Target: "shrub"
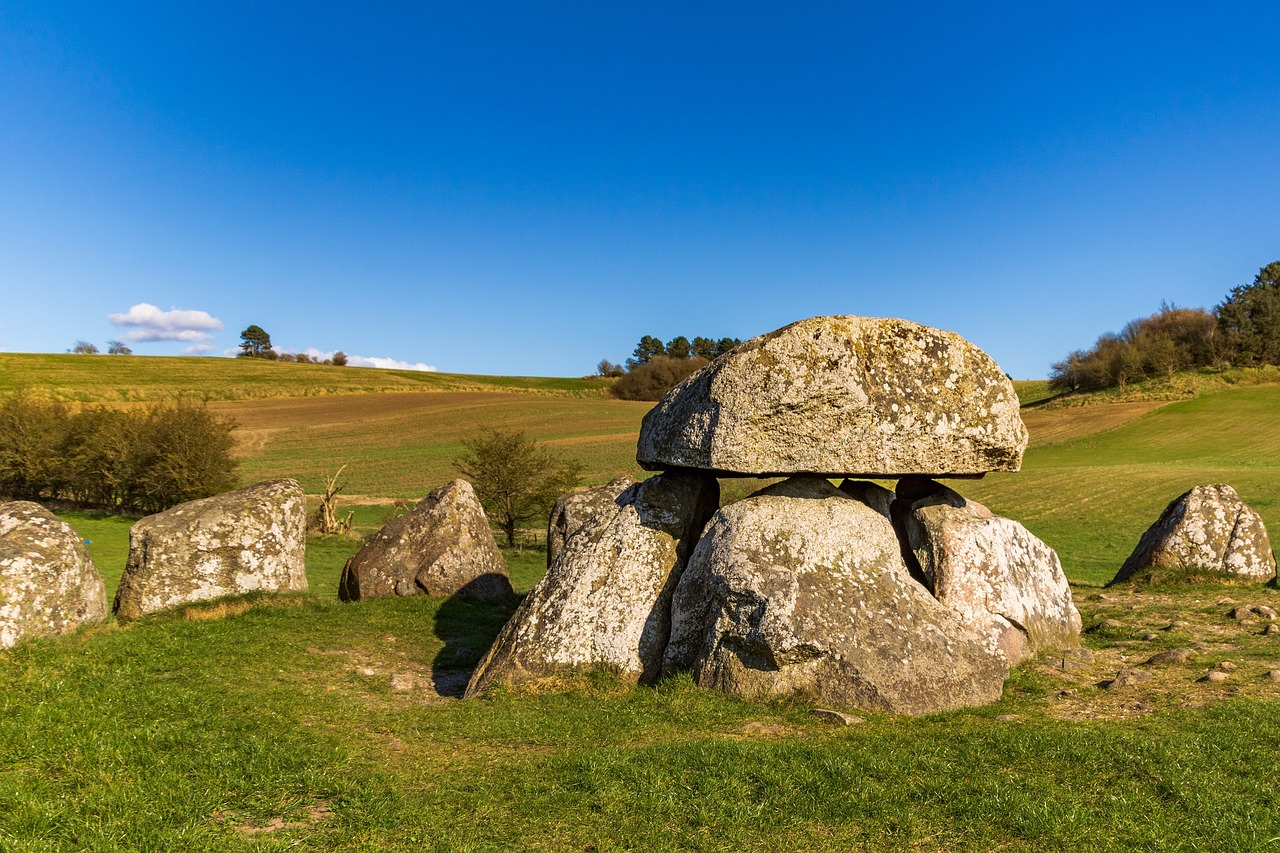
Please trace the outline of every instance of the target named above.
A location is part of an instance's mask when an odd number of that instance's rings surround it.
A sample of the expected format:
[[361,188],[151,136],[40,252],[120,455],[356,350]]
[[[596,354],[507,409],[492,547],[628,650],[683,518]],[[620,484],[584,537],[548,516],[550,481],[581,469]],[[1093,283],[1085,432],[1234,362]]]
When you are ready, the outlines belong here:
[[649,401],[657,401],[677,384],[709,361],[701,357],[685,358],[674,358],[666,356],[657,356],[645,363],[637,365],[619,379],[610,389],[610,393],[619,399]]

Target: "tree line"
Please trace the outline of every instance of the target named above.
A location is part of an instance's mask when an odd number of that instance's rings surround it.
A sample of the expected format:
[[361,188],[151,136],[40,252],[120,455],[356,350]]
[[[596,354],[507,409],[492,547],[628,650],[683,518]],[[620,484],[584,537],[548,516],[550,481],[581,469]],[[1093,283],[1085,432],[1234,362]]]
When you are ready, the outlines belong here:
[[698,369],[741,343],[740,339],[727,337],[716,340],[704,337],[694,337],[691,341],[684,336],[678,336],[665,343],[656,337],[648,335],[642,337],[623,367],[602,359],[597,368],[598,375],[619,378],[610,388],[610,393],[619,399],[653,401],[659,400],[667,391]]
[[241,334],[240,352],[236,357],[259,358],[284,362],[309,363],[338,366],[347,366],[348,356],[340,350],[334,352],[331,358],[320,359],[309,356],[305,353],[295,353],[279,352],[273,347],[269,333],[256,325],[249,325]]
[[181,401],[135,409],[115,409],[102,406],[71,407],[61,402],[19,393],[0,402],[0,493],[12,499],[64,501],[85,507],[132,513],[153,513],[188,500],[214,495],[234,487],[236,462],[231,456],[233,421],[219,417],[199,403]]
[[1156,377],[1170,377],[1179,372],[1209,367],[1280,365],[1280,260],[1262,267],[1252,283],[1237,286],[1211,311],[1201,308],[1182,308],[1164,304],[1158,313],[1129,322],[1119,333],[1104,333],[1090,350],[1077,350],[1051,366],[1050,388],[1060,391],[1086,391],[1117,387]]

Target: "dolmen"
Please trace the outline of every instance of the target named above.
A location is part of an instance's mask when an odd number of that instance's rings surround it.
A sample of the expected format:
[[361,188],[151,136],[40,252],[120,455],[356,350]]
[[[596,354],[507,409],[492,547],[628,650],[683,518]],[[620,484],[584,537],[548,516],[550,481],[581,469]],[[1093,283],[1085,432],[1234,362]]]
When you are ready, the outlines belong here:
[[1259,514],[1243,501],[1232,486],[1224,484],[1211,484],[1194,487],[1171,501],[1157,520],[1146,531],[1111,583],[1121,583],[1160,569],[1190,570],[1241,582],[1268,582],[1276,577],[1277,563],[1265,526]]
[[108,614],[104,581],[91,560],[84,543],[71,527],[37,503],[25,501],[0,502],[0,648],[8,648],[27,638],[58,636],[104,620]]
[[[655,475],[640,483],[621,480],[559,501],[548,526],[548,574],[525,598],[473,675],[465,695],[477,696],[496,686],[542,690],[585,670],[606,669],[633,683],[688,672],[699,685],[749,697],[793,696],[844,708],[922,714],[997,701],[1010,667],[1043,650],[1078,646],[1081,623],[1056,554],[1016,522],[999,517],[937,481],[1019,469],[1027,437],[1012,384],[987,354],[955,334],[895,319],[836,316],[807,319],[744,343],[676,385],[643,419],[636,460]],[[724,477],[786,478],[720,508],[718,479]],[[893,491],[868,480],[897,480]]]
[[304,560],[305,544],[305,500],[301,486],[293,479],[279,479],[184,503],[141,519],[131,527],[129,555],[112,608],[120,620],[129,620],[192,603],[253,592],[290,592],[307,590]]

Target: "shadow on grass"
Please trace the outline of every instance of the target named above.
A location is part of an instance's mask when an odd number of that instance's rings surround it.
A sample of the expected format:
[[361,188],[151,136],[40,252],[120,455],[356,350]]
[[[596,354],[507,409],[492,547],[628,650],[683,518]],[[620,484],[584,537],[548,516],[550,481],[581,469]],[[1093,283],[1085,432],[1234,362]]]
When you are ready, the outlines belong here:
[[514,595],[495,601],[481,601],[467,595],[465,588],[444,601],[439,608],[435,622],[435,634],[444,646],[437,654],[432,665],[432,678],[434,689],[440,696],[461,697],[472,673],[518,606],[524,596]]

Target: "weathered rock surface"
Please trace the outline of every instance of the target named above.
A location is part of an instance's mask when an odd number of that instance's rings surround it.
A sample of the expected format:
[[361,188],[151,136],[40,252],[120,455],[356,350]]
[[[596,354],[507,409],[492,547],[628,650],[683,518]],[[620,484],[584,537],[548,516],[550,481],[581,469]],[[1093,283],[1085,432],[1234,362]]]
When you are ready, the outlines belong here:
[[1111,583],[1123,582],[1146,568],[1182,568],[1221,573],[1243,579],[1265,582],[1275,577],[1277,565],[1265,527],[1260,516],[1243,502],[1231,485],[1218,484],[1197,486],[1172,501],[1157,520],[1143,535],[1134,551],[1123,565]]
[[[900,519],[912,557],[917,562],[925,582],[938,600],[984,637],[987,647],[1015,665],[1037,652],[1078,646],[1082,623],[1056,552],[1015,521],[993,515],[986,507],[966,499],[954,491],[933,482],[931,495],[904,498],[905,504],[893,513]],[[903,482],[905,494],[921,493],[920,483]]]
[[487,518],[470,482],[457,478],[431,492],[407,514],[391,520],[346,562],[339,584],[339,597],[346,601],[420,594],[443,596],[460,594],[481,600],[499,600],[513,594],[504,558],[498,547]]
[[832,316],[807,319],[742,344],[678,384],[644,418],[637,451],[637,462],[650,471],[680,466],[751,476],[811,473],[889,477],[905,475],[962,476],[1017,470],[1028,439],[1012,384],[988,355],[956,334],[897,319]]
[[636,482],[629,477],[619,477],[600,487],[580,492],[571,492],[561,496],[556,502],[549,516],[547,536],[547,565],[549,569],[562,550],[566,540],[586,523],[597,516],[617,500],[618,496]]
[[104,583],[78,534],[71,528],[39,504],[23,501],[0,503],[0,648],[11,647],[23,638],[57,636],[75,630],[78,626],[102,621],[108,614]]
[[293,479],[280,479],[179,505],[137,521],[131,529],[129,556],[114,603],[114,610],[120,619],[132,619],[192,602],[261,590],[269,592],[306,590],[307,584],[304,566],[305,532],[305,505],[302,487]]
[[717,511],[694,552],[673,601],[673,631],[665,668],[676,671],[686,663],[698,624],[703,627],[691,670],[698,684],[745,696],[798,695],[841,707],[919,714],[993,702],[1000,697],[1008,666],[908,573],[890,519],[819,478],[798,476]]
[[691,549],[718,502],[718,486],[713,478],[697,472],[674,470],[629,487],[571,534],[545,577],[529,593],[479,665],[466,690],[467,697],[483,693],[491,684],[527,685],[580,670],[610,668],[629,680],[652,680],[659,675],[670,628],[670,597]]

